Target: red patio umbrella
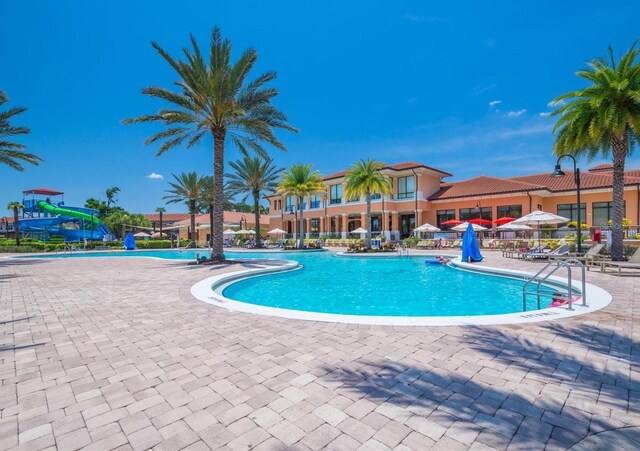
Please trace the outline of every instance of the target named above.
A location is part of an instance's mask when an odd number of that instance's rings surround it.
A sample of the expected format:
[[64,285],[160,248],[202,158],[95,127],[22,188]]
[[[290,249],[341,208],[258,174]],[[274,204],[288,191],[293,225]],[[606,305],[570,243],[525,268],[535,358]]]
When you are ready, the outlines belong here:
[[515,220],[516,218],[505,216],[507,217],[502,217],[497,219],[495,222],[495,224],[500,225],[498,226],[503,225],[509,223]]
[[441,223],[441,225],[448,226],[454,226],[462,224],[462,221],[460,221],[455,219],[451,219]]
[[482,226],[491,225],[492,223],[491,221],[480,218],[475,218],[468,221],[469,223],[478,225]]

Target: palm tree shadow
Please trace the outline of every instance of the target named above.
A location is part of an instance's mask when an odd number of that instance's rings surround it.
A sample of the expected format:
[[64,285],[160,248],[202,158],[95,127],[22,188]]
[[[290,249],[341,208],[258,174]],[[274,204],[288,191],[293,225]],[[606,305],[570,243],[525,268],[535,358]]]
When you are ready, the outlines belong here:
[[8,320],[0,321],[0,325],[3,325],[18,322],[23,321],[27,321],[30,319],[36,317],[34,316],[28,316],[26,317]]
[[45,345],[45,343],[31,343],[27,344],[19,344],[1,345],[0,348],[0,352],[8,351],[12,351],[31,348]]

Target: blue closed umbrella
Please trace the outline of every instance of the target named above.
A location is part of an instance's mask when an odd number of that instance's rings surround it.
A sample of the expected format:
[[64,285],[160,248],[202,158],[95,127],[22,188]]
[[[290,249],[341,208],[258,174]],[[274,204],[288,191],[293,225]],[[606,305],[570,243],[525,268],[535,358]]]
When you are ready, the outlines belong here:
[[126,236],[123,243],[125,250],[135,250],[136,248],[135,238],[131,232],[128,232]]
[[469,224],[463,236],[462,245],[462,262],[478,262],[482,261],[483,257],[481,254],[472,224]]

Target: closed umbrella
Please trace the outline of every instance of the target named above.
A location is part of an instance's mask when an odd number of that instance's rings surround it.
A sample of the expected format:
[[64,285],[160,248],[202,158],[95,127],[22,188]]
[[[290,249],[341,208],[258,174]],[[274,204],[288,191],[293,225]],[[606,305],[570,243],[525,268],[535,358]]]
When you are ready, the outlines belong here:
[[465,232],[463,236],[462,245],[462,261],[471,263],[474,262],[478,262],[482,261],[483,257],[480,252],[477,240],[473,229],[474,225],[470,223],[467,223],[467,227]]
[[468,227],[470,224],[474,232],[483,231],[487,230],[487,228],[481,226],[476,224],[472,224],[469,222],[464,222],[454,227],[452,227],[452,230],[460,232],[464,232],[468,230]]
[[[537,210],[526,215],[511,222],[511,224],[537,225],[538,231],[541,225],[553,225],[558,224],[565,223],[570,221],[570,219],[550,213],[539,210]],[[539,243],[540,248],[540,232],[538,233]]]

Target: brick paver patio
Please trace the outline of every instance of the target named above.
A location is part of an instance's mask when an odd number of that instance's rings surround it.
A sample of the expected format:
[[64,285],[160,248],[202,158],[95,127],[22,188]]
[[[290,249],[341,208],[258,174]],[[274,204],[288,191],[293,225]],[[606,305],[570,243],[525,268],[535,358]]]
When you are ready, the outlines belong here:
[[[597,449],[597,443],[634,449],[640,437],[631,426],[640,426],[640,383],[638,361],[640,278],[588,273],[588,280],[607,289],[615,299],[606,310],[572,319],[518,326],[422,328],[381,327],[307,322],[229,312],[193,299],[189,291],[192,284],[222,269],[186,267],[181,263],[144,259],[77,259],[29,261],[0,259],[0,448],[125,450],[282,449],[386,450],[465,449],[565,449],[586,438],[576,449]],[[486,265],[534,270],[539,265],[505,259],[490,253]]]

